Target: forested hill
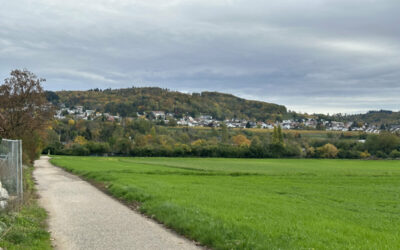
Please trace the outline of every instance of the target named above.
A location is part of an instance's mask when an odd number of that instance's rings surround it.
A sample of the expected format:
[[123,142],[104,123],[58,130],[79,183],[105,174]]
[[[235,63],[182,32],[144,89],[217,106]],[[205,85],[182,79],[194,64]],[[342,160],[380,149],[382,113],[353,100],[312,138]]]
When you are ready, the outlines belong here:
[[396,112],[388,110],[380,110],[378,111],[370,111],[364,114],[361,114],[349,115],[345,117],[345,120],[350,121],[365,122],[369,124],[386,125],[400,124],[400,112]]
[[162,111],[173,113],[178,116],[188,114],[192,116],[197,116],[201,114],[211,115],[218,119],[235,118],[257,120],[263,120],[274,119],[278,116],[285,115],[287,111],[285,106],[259,101],[246,100],[233,95],[215,92],[207,92],[188,94],[155,87],[138,88],[134,88],[101,90],[97,89],[85,91],[69,91],[47,92],[48,99],[55,104],[59,103],[63,103],[68,107],[80,105],[86,108],[115,114],[117,113],[123,116],[135,116],[137,112]]

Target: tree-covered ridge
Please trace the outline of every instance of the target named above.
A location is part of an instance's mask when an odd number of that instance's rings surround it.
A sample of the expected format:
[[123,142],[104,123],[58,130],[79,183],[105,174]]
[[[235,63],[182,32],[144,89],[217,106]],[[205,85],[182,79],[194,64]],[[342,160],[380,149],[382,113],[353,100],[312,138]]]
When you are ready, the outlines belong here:
[[376,124],[391,125],[396,124],[400,125],[400,112],[396,112],[387,110],[380,110],[378,111],[370,111],[364,114],[358,114],[347,116],[346,119],[349,120],[360,122],[365,122],[371,124]]
[[54,103],[63,103],[70,107],[78,105],[84,106],[87,109],[97,110],[103,112],[117,113],[123,116],[135,116],[137,112],[147,112],[157,110],[169,112],[179,116],[188,114],[192,116],[197,116],[201,114],[211,115],[220,120],[233,118],[257,120],[273,120],[278,116],[286,114],[287,111],[285,106],[259,101],[246,100],[233,95],[215,92],[207,92],[188,94],[155,87],[137,88],[133,88],[101,90],[97,89],[85,91],[69,91],[47,92],[48,99]]

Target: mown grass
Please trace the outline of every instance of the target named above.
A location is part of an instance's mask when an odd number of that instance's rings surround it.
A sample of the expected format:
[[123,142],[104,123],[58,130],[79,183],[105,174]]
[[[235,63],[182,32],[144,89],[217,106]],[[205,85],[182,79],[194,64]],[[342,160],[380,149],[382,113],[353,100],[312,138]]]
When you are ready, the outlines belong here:
[[240,159],[198,158],[111,158],[89,157],[57,157],[52,158],[53,163],[88,179],[104,183],[111,194],[126,201],[141,201],[141,210],[184,235],[216,249],[400,249],[400,161],[319,160],[297,159]]
[[47,231],[46,221],[47,215],[46,211],[37,204],[37,202],[34,190],[34,183],[32,177],[32,173],[33,167],[24,169],[24,194],[25,198],[23,204],[14,206],[10,205],[7,211],[0,211],[0,247],[7,250],[18,249],[24,249],[41,250],[52,249],[50,239],[50,235]]

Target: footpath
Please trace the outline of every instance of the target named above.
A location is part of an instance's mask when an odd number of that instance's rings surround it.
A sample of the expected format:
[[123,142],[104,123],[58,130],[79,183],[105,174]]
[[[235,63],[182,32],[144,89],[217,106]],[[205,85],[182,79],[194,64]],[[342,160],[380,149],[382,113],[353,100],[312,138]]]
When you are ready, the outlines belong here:
[[49,229],[54,240],[55,249],[120,249],[164,249],[202,249],[193,243],[134,211],[100,191],[85,181],[54,166],[49,163],[49,157],[43,156],[35,162],[34,177],[37,183],[37,188],[40,196],[39,203],[49,212]]

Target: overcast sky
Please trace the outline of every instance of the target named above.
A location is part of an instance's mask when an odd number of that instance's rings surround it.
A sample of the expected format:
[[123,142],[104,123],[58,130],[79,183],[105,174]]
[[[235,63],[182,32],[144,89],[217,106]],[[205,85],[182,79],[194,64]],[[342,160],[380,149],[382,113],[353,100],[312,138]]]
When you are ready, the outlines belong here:
[[241,97],[286,105],[289,109],[298,111],[331,113],[364,111],[372,109],[400,110],[400,0],[157,0],[2,0],[0,7],[0,76],[5,79],[13,68],[25,68],[46,79],[45,88],[50,90],[130,87],[135,86],[157,86],[187,92],[196,92],[208,90],[232,93]]

